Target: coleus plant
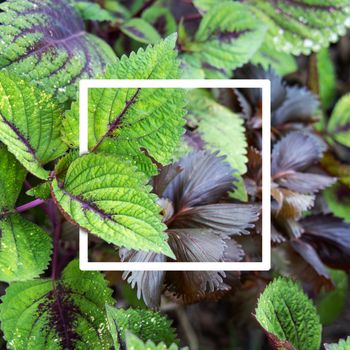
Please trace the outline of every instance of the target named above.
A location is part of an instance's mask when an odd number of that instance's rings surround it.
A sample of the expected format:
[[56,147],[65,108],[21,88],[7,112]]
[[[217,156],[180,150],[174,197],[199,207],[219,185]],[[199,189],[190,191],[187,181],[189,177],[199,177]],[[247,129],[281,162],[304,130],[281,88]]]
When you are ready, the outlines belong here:
[[[348,196],[343,186],[349,187],[347,96],[340,100],[330,119],[316,125],[319,101],[308,89],[286,84],[269,66],[282,75],[297,69],[295,54],[308,54],[337,40],[349,24],[349,5],[347,0],[327,1],[231,1],[193,0],[194,6],[178,2],[176,10],[164,1],[94,2],[75,0],[7,0],[0,4],[0,280],[9,284],[1,299],[0,314],[1,329],[8,349],[109,349],[113,344],[116,349],[179,349],[168,321],[157,313],[116,308],[112,293],[101,273],[80,271],[76,259],[76,246],[66,229],[72,223],[92,233],[92,247],[97,248],[95,236],[119,249],[123,261],[248,261],[261,259],[259,217],[261,197],[261,102],[255,90],[228,92],[225,99],[216,91],[196,90],[187,95],[183,89],[90,89],[89,94],[89,155],[78,156],[79,134],[78,81],[83,78],[130,79],[229,78],[267,78],[272,81],[273,251],[274,272],[296,276],[309,291],[332,283],[326,266],[349,270],[349,225],[318,204],[322,194],[335,215],[347,219],[346,205]],[[150,307],[158,307],[162,291],[179,304],[216,299],[258,280],[266,282],[265,275],[257,273],[219,272],[126,272],[125,276]],[[287,348],[319,347],[319,326],[307,299],[289,282],[275,282],[282,285],[278,297],[291,291],[290,300],[310,311],[309,323],[318,333],[306,331],[301,343],[295,342],[299,332],[281,338],[281,332],[263,325],[271,338]],[[317,55],[319,78],[324,79],[322,66],[329,66],[323,52]],[[270,303],[275,297],[272,286],[260,303]],[[346,347],[347,343],[342,341],[328,348]],[[280,255],[289,265],[274,263]],[[240,67],[249,61],[260,66]],[[327,94],[322,84],[320,95]],[[28,196],[36,197],[31,203]]]

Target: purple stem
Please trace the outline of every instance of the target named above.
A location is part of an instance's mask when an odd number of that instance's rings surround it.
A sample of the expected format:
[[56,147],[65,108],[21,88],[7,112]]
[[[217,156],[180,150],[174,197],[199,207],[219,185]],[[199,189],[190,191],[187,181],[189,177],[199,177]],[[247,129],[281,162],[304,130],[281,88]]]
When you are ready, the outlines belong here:
[[58,275],[58,264],[59,248],[59,244],[62,225],[61,223],[61,219],[58,212],[57,208],[52,200],[51,199],[48,203],[48,207],[49,215],[52,225],[53,231],[53,247],[52,268],[52,272],[51,276],[53,280],[57,279]]
[[28,210],[32,208],[40,205],[46,202],[45,201],[45,200],[40,199],[36,199],[30,202],[20,206],[16,208],[16,212],[20,213]]

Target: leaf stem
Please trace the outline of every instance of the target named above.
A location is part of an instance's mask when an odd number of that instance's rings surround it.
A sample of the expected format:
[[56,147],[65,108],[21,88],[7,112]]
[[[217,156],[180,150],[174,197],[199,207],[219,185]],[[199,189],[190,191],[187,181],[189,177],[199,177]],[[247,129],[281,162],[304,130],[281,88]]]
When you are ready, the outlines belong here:
[[19,206],[15,209],[17,211],[15,212],[21,213],[35,207],[40,205],[46,202],[42,199],[36,199],[32,201],[23,205]]
[[48,203],[49,215],[52,224],[53,244],[53,250],[52,265],[51,276],[53,280],[57,279],[58,275],[58,266],[59,244],[62,225],[61,223],[61,219],[58,212],[57,208],[52,200],[51,199]]

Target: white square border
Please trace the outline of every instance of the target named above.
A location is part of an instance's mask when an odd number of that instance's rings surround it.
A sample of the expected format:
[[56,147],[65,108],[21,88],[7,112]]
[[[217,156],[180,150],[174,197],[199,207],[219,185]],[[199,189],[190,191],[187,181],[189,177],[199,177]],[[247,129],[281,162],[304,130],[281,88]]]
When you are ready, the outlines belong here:
[[271,267],[271,219],[270,214],[271,204],[270,200],[271,192],[271,170],[270,166],[271,148],[271,122],[270,99],[271,84],[269,80],[265,79],[246,79],[224,80],[216,79],[208,80],[204,79],[192,80],[185,79],[179,80],[114,80],[94,79],[90,80],[81,80],[79,88],[79,109],[80,113],[79,126],[79,149],[80,155],[88,153],[88,88],[184,88],[188,89],[197,88],[262,88],[262,117],[263,121],[262,134],[262,186],[263,190],[262,201],[262,262],[146,262],[88,262],[88,233],[81,229],[79,231],[79,255],[80,269],[86,271],[268,271]]

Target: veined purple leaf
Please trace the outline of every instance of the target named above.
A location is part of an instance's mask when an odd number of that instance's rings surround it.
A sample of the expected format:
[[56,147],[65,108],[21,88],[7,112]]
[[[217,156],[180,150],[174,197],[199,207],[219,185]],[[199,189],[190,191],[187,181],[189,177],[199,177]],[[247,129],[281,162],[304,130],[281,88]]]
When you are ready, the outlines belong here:
[[302,235],[302,239],[314,247],[322,260],[327,264],[335,268],[339,268],[349,270],[350,268],[350,224],[330,215],[319,216],[311,216],[304,219],[300,222],[304,230]]
[[213,154],[207,151],[202,151],[190,154],[182,158],[177,164],[183,170],[167,185],[161,197],[170,199],[174,205],[175,211],[181,210],[182,208],[191,207],[199,204],[202,205],[216,202],[234,188],[233,183],[235,179],[233,175],[233,171],[230,165],[224,161],[224,156],[218,157],[217,154]]
[[106,65],[114,61],[115,56],[111,48],[103,41],[97,37],[85,31],[84,23],[74,8],[66,0],[9,0],[0,4],[0,68],[18,74],[51,93],[57,94],[60,100],[75,98],[76,90],[80,79],[94,77],[102,73]]
[[293,191],[297,191],[298,192],[307,194],[308,193],[314,193],[319,191],[333,184],[336,180],[336,178],[331,177],[327,175],[312,173],[306,173],[297,172],[288,174],[283,177],[278,181],[279,185],[287,188]]
[[309,264],[322,279],[327,280],[330,284],[331,282],[331,278],[328,273],[325,267],[315,249],[309,244],[300,239],[296,239],[298,240],[293,240],[291,241],[291,245],[296,252]]
[[[160,299],[165,275],[165,271],[127,271],[123,273],[123,279],[126,279],[133,289],[136,287],[137,291],[137,295],[139,299],[142,297],[146,305],[152,308],[158,308],[160,304]],[[136,251],[123,248],[119,251],[122,262],[165,262],[166,258],[164,255],[151,252]]]
[[300,171],[304,170],[320,160],[325,150],[325,146],[319,138],[311,133],[291,132],[284,137],[274,146],[272,154],[272,163],[271,167],[272,177],[278,178],[296,171]]
[[[241,261],[243,257],[244,253],[240,245],[228,237],[212,230],[208,229],[196,229],[174,229],[168,230],[169,236],[169,245],[171,246],[178,261],[189,262],[208,262]],[[226,273],[223,271],[181,271],[176,272],[169,272],[166,277],[167,294],[181,303],[190,303],[197,302],[204,299],[215,299],[229,291],[231,287],[226,281]]]
[[[314,116],[319,105],[319,101],[310,91],[303,87],[293,86],[287,86],[281,77],[276,74],[272,69],[266,71],[260,66],[255,66],[248,64],[235,72],[236,78],[263,79],[267,79],[271,81],[271,122],[274,127],[278,127],[283,125],[284,130],[289,124],[297,127],[297,124],[308,124],[318,120]],[[261,109],[262,97],[260,89],[241,89],[236,91],[238,99],[244,114],[248,118],[253,118],[261,115]]]
[[249,204],[223,203],[214,204],[194,207],[179,213],[176,218],[172,223],[172,227],[181,228],[207,228],[230,235],[250,234],[248,230],[254,227],[254,222],[256,222],[259,216],[260,209],[258,205]]

